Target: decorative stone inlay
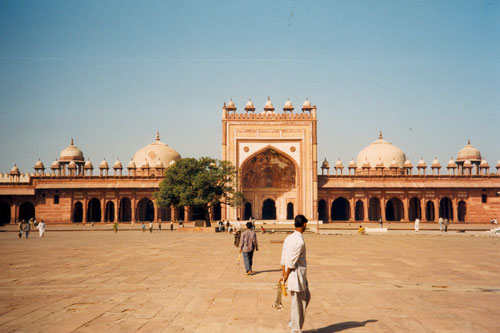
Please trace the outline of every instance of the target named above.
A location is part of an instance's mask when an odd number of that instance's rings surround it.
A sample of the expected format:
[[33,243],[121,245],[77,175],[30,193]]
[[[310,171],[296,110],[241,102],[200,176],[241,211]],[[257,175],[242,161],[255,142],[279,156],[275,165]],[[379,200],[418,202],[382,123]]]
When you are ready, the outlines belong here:
[[291,148],[290,146],[290,151],[293,152],[297,151],[296,150],[296,149],[293,145]]
[[250,147],[246,146],[243,148],[244,152],[249,152],[249,148]]

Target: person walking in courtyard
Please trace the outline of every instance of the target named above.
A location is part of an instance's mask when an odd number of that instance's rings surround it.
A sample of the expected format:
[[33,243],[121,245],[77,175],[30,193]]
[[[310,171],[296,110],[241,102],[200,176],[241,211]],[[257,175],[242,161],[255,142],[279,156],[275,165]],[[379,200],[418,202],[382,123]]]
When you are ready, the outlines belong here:
[[443,230],[444,225],[444,221],[442,217],[439,217],[438,223],[439,225],[440,232],[444,231]]
[[383,222],[381,218],[379,218],[379,224],[380,228],[383,228]]
[[37,228],[39,231],[39,237],[43,237],[44,236],[45,228],[45,224],[43,220],[42,220],[38,223]]
[[170,223],[170,230],[173,231],[174,227],[172,220]]
[[153,225],[154,227],[153,222],[154,221],[150,221],[149,228],[150,233],[152,233],[153,229]]
[[311,298],[310,292],[308,286],[307,276],[306,247],[303,234],[307,227],[308,220],[302,215],[297,215],[294,221],[295,231],[285,239],[282,249],[281,261],[282,275],[280,282],[286,283],[288,280],[288,289],[291,295],[291,309],[290,320],[288,325],[292,332],[301,332],[305,319],[306,310]]
[[18,236],[21,240],[22,236],[24,230],[23,225],[23,220],[20,220],[18,224]]
[[158,230],[161,231],[162,230],[162,226],[161,221],[160,219],[158,225]]
[[30,224],[31,223],[27,222],[24,225],[25,237],[27,240],[30,232]]
[[254,251],[258,251],[258,244],[256,234],[253,229],[253,225],[250,221],[246,223],[247,229],[241,236],[240,247],[240,253],[243,253],[244,262],[247,275],[252,275],[253,255]]
[[113,229],[116,234],[118,230],[118,222],[115,221],[113,225]]
[[414,222],[414,226],[415,232],[418,232],[419,230],[419,225],[420,221],[418,217],[417,217]]
[[143,222],[141,226],[142,231],[144,234],[145,231],[145,227],[146,229],[144,222]]
[[445,218],[444,221],[445,232],[447,232],[449,222],[448,218]]

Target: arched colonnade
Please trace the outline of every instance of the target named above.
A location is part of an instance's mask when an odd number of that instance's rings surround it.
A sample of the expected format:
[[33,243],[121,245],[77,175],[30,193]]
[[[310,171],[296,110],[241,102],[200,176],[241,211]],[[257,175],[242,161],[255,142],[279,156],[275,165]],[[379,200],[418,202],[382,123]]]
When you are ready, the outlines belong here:
[[324,221],[377,221],[381,219],[384,221],[413,221],[417,218],[424,222],[436,222],[439,217],[446,218],[452,221],[465,222],[467,214],[467,205],[465,200],[459,199],[452,199],[446,196],[439,198],[432,199],[416,197],[405,198],[391,197],[387,198],[383,197],[371,196],[367,198],[351,198],[339,196],[329,200],[323,199],[318,200],[318,219]]

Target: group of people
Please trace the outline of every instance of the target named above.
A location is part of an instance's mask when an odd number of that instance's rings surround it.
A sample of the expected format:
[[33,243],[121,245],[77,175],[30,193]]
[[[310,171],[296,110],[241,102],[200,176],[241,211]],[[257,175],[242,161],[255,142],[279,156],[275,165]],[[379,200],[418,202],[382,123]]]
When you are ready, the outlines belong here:
[[[149,225],[149,229],[150,233],[152,233],[154,228],[154,222],[152,221],[150,221]],[[146,228],[146,224],[143,222],[141,226],[142,232],[145,232]],[[158,223],[158,230],[161,231],[162,229],[162,223],[160,220]],[[174,226],[172,220],[170,223],[170,231],[172,231],[174,230]],[[179,221],[179,223],[181,227],[181,223]]]
[[[278,283],[281,285],[288,283],[288,288],[291,298],[290,320],[288,326],[292,332],[300,332],[304,324],[306,309],[311,299],[311,295],[308,287],[307,274],[306,249],[305,242],[303,234],[307,228],[307,224],[308,220],[302,215],[297,215],[294,220],[295,231],[285,239],[283,244],[280,263],[281,267],[281,276]],[[251,220],[246,223],[247,230],[242,233],[235,232],[235,244],[239,249],[240,255],[243,256],[246,274],[252,275],[253,258],[254,252],[259,250],[257,238],[255,231],[255,225]]]
[[21,238],[24,233],[25,235],[26,240],[27,239],[32,229],[36,226],[36,227],[39,231],[39,236],[43,238],[45,231],[45,224],[43,220],[37,221],[33,218],[30,218],[28,221],[24,220],[19,221],[18,226],[18,237]]
[[438,224],[439,224],[440,232],[443,232],[443,229],[446,233],[448,228],[449,223],[449,219],[447,218],[445,218],[439,217]]

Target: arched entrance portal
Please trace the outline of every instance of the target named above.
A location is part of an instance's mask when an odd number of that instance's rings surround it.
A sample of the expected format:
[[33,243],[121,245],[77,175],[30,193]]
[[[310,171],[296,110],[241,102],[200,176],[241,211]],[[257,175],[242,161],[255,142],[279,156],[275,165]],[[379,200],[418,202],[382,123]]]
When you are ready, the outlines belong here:
[[422,217],[421,210],[421,206],[420,201],[418,198],[414,197],[410,199],[409,205],[409,209],[408,216],[410,221],[415,221],[417,217],[418,218],[421,219]]
[[328,221],[327,214],[327,208],[326,201],[324,200],[319,200],[318,205],[318,219],[321,221],[326,222]]
[[466,214],[466,204],[463,200],[458,203],[458,215],[457,217],[459,222],[465,222]]
[[246,202],[244,208],[244,220],[249,220],[252,216],[252,206],[250,202]]
[[402,201],[399,199],[394,197],[387,201],[385,210],[386,214],[386,220],[389,221],[402,221],[400,220],[404,218],[404,210]]
[[439,211],[439,216],[443,218],[445,218],[451,221],[453,221],[453,210],[452,203],[450,199],[446,197],[445,197],[440,200]]
[[147,198],[143,198],[138,202],[137,207],[137,221],[154,221],[154,214],[155,216],[154,206],[153,202],[149,199]]
[[83,205],[80,201],[76,201],[78,202],[75,202],[73,210],[73,219],[72,219],[74,223],[79,223],[83,222]]
[[435,219],[435,212],[434,203],[431,201],[427,201],[426,206],[426,220],[430,222],[434,221]]
[[358,200],[356,203],[355,210],[355,217],[356,221],[363,221],[364,219],[364,205],[362,200]]
[[[297,191],[298,177],[296,166],[292,160],[284,153],[272,147],[268,147],[250,157],[243,164],[241,168],[241,177],[242,191],[244,196],[254,203],[260,202],[260,198],[268,198],[272,196],[274,205],[268,202],[265,210],[263,201],[262,206],[262,212],[259,208],[249,215],[257,214],[256,218],[269,219],[278,219],[282,220],[290,218],[288,203],[296,203],[299,207],[294,207],[294,211],[300,211],[300,199]],[[245,217],[247,217],[246,212],[243,212]],[[278,205],[285,205],[283,208]]]
[[374,197],[372,197],[369,201],[368,216],[370,221],[376,221],[380,219],[381,218],[380,201],[378,198]]
[[33,204],[29,202],[25,202],[20,206],[19,211],[19,219],[27,221],[32,218],[35,218],[35,209]]
[[178,220],[180,221],[184,221],[185,215],[185,213],[184,206],[180,206],[178,207],[177,208],[178,216]]
[[212,219],[215,221],[221,220],[221,205],[220,203],[216,203],[216,204],[212,206]]
[[206,211],[205,207],[201,206],[193,206],[192,209],[192,220],[205,220],[206,218]]
[[108,222],[114,222],[114,204],[112,201],[108,201],[106,204],[105,215],[105,221]]
[[101,220],[101,206],[100,202],[97,198],[93,198],[88,202],[87,215],[87,221],[90,222],[100,222]]
[[130,222],[131,220],[131,203],[130,199],[125,197],[120,200],[119,213],[119,221],[124,222]]
[[11,214],[10,207],[7,203],[3,202],[0,202],[0,224],[6,224],[10,223],[11,218]]
[[276,210],[275,201],[271,199],[267,199],[263,202],[262,211],[262,219],[265,220],[272,220],[276,219]]
[[289,202],[287,205],[287,220],[293,220],[294,218],[294,207],[293,203]]
[[339,197],[332,202],[331,211],[331,220],[334,221],[344,221],[349,220],[350,205],[347,199],[343,198],[344,197]]

